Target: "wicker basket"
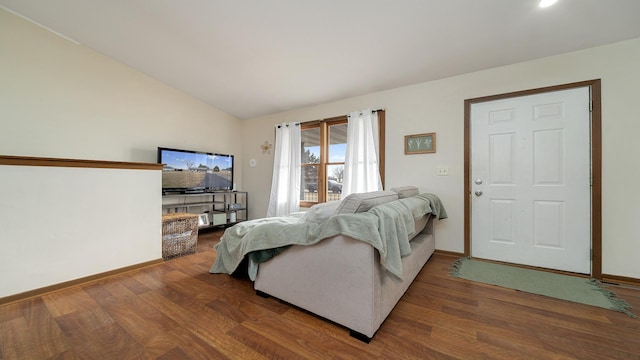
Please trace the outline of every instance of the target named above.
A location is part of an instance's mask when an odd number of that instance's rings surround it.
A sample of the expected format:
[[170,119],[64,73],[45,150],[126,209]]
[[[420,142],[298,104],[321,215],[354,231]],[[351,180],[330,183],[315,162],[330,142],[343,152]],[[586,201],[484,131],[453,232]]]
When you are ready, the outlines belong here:
[[185,213],[162,214],[162,258],[165,260],[175,257],[195,253],[197,249],[198,225],[198,215]]

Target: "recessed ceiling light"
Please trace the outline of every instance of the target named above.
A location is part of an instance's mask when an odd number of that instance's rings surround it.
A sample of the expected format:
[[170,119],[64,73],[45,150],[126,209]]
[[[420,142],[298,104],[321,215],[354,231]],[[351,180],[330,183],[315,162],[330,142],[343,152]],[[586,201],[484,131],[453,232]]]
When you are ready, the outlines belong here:
[[544,8],[549,7],[556,3],[558,1],[556,0],[540,0],[539,5],[539,7]]

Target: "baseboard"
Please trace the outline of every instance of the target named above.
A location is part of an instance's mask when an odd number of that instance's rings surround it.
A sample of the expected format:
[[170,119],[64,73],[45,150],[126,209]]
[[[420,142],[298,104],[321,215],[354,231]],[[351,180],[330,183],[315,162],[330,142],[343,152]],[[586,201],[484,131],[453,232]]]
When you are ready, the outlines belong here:
[[40,296],[49,293],[99,280],[131,271],[140,269],[163,263],[163,259],[159,259],[112,270],[97,274],[52,285],[0,298],[0,305],[4,305],[10,303],[23,300],[34,297]]
[[441,250],[436,249],[434,252],[434,254],[452,257],[456,257],[456,258],[460,257],[464,257],[464,255],[463,253],[453,252]]
[[620,285],[624,284],[636,286],[640,286],[640,279],[636,278],[628,277],[613,275],[606,274],[602,274],[602,280],[603,282],[619,284]]

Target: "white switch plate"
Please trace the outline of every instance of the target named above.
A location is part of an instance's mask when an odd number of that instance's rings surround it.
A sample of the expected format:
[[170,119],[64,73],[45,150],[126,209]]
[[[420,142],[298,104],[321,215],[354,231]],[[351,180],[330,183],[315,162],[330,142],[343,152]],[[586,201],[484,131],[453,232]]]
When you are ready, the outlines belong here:
[[448,166],[439,165],[438,167],[437,165],[437,170],[436,172],[437,176],[447,176],[449,175],[449,171]]

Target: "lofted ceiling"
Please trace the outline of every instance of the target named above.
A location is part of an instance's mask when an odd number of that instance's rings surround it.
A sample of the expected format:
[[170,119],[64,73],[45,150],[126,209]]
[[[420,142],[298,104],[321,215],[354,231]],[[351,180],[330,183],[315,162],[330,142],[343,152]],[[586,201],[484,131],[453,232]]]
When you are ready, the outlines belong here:
[[537,6],[537,0],[199,0],[0,0],[1,7],[187,93],[241,120],[456,75],[629,39],[640,37],[640,0],[559,0],[555,6],[543,9]]

